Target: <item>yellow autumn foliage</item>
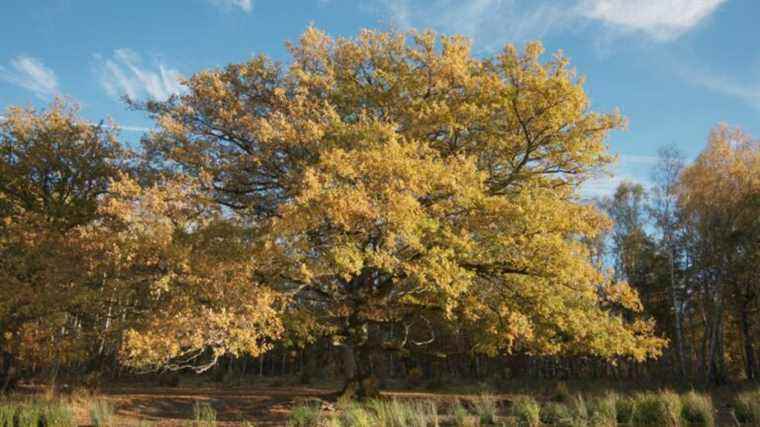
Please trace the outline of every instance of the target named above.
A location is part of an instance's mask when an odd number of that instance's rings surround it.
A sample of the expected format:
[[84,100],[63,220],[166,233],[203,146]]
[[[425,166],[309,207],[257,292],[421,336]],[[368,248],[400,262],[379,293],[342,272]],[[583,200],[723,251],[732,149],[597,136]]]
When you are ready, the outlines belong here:
[[560,53],[546,60],[540,43],[529,43],[522,52],[510,44],[491,58],[474,57],[468,39],[425,32],[389,33],[364,30],[355,38],[332,38],[310,27],[298,42],[288,46],[292,59],[285,67],[261,56],[247,62],[198,73],[187,81],[187,93],[165,102],[149,102],[144,106],[162,128],[150,137],[149,150],[188,176],[206,177],[198,182],[206,196],[251,230],[252,276],[287,300],[287,306],[301,314],[306,310],[323,325],[333,325],[341,339],[361,349],[367,342],[368,329],[388,322],[423,328],[433,318],[477,330],[477,350],[489,353],[521,351],[533,354],[589,354],[607,358],[627,356],[640,360],[659,355],[665,341],[653,335],[653,323],[630,315],[641,309],[636,293],[624,283],[614,283],[591,262],[587,242],[609,226],[607,218],[579,198],[578,186],[613,160],[604,141],[609,131],[625,125],[620,114],[592,112],[582,83]]

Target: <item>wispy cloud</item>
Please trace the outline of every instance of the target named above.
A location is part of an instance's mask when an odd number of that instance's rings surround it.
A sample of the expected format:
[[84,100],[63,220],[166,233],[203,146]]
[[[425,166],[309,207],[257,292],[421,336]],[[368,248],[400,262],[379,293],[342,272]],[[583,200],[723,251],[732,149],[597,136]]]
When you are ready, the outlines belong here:
[[705,88],[713,92],[723,95],[738,99],[759,110],[760,110],[760,73],[757,73],[752,81],[744,81],[722,74],[718,74],[693,67],[689,68],[681,67],[678,71],[681,76],[691,83]]
[[646,34],[656,40],[665,41],[676,39],[696,26],[705,18],[715,12],[719,6],[728,0],[639,0],[635,1],[625,0],[581,0],[576,10],[581,16],[591,19],[601,21],[614,31],[624,32],[638,32]]
[[462,34],[472,38],[477,44],[479,48],[488,51],[498,47],[503,43],[509,41],[522,41],[532,38],[542,38],[549,30],[567,24],[568,16],[559,3],[550,3],[540,4],[536,2],[521,4],[516,0],[436,0],[431,3],[426,3],[410,0],[378,0],[376,3],[393,24],[403,30],[411,28],[434,28],[444,32]]
[[209,0],[213,5],[228,8],[238,8],[242,9],[246,13],[250,13],[253,8],[253,4],[252,0]]
[[414,0],[375,0],[375,4],[389,17],[392,23],[402,29],[431,27],[446,32],[460,33],[473,38],[482,49],[490,50],[507,41],[521,42],[528,39],[543,38],[551,32],[569,29],[576,30],[586,28],[588,23],[601,22],[607,31],[618,34],[642,33],[659,42],[671,41],[686,33],[715,11],[725,0],[564,0],[542,1],[512,0],[435,0],[425,3]]
[[602,174],[584,183],[580,191],[583,196],[589,198],[611,196],[622,182],[637,182],[642,184],[647,188],[651,183],[651,171],[660,159],[655,155],[621,154],[617,163],[612,166],[609,174]]
[[43,64],[41,60],[33,57],[22,55],[11,59],[9,68],[0,65],[0,80],[22,87],[32,92],[40,98],[46,99],[59,93],[58,79],[54,71]]
[[104,58],[99,55],[95,55],[95,67],[101,84],[109,95],[116,98],[125,95],[133,100],[145,96],[158,100],[164,100],[174,94],[182,93],[183,89],[181,83],[182,75],[176,70],[171,68],[159,62],[151,69],[143,65],[140,55],[130,49],[117,49],[111,58]]

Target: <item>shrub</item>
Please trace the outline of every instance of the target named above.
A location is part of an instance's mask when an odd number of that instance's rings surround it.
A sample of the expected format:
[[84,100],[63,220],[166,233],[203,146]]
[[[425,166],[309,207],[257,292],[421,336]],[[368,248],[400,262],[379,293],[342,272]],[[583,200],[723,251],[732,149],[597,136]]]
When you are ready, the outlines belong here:
[[110,426],[113,424],[114,410],[113,405],[108,401],[101,399],[95,399],[91,404],[89,412],[91,421],[94,427]]
[[511,413],[521,425],[532,427],[540,426],[540,407],[533,397],[527,396],[521,396],[515,400],[511,409]]
[[195,425],[199,427],[212,427],[216,426],[216,412],[210,404],[206,402],[196,402],[194,406],[194,415]]
[[313,403],[312,403],[295,407],[291,412],[287,424],[290,427],[318,427],[321,419],[321,407]]
[[692,390],[682,397],[682,411],[681,413],[683,420],[692,425],[697,425],[707,427],[712,427],[715,425],[713,404],[710,396],[697,393]]

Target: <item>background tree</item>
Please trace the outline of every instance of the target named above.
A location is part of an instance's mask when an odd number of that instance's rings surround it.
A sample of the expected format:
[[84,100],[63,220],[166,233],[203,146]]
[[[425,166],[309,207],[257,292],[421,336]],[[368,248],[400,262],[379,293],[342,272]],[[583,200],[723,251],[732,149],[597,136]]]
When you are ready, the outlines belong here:
[[684,270],[679,266],[683,259],[683,253],[679,244],[682,227],[678,206],[678,187],[681,173],[684,167],[683,155],[673,146],[661,148],[658,152],[659,161],[654,169],[654,184],[652,190],[652,202],[651,209],[655,227],[659,234],[661,251],[666,257],[668,266],[667,271],[669,286],[670,308],[673,318],[673,338],[677,369],[681,378],[686,378],[687,365],[684,344],[684,328],[682,319],[685,306],[686,293],[684,288],[683,275],[678,273]]
[[109,125],[93,125],[79,118],[76,109],[57,100],[45,111],[10,107],[0,125],[0,248],[0,348],[4,355],[0,380],[0,387],[11,382],[11,369],[19,357],[30,364],[40,361],[61,363],[65,358],[75,358],[82,355],[84,342],[74,332],[83,322],[94,321],[93,311],[98,307],[97,295],[102,284],[97,273],[89,269],[88,257],[96,255],[82,227],[99,219],[98,198],[107,192],[110,180],[124,168],[127,154],[116,140],[116,131]]
[[200,177],[208,195],[249,226],[256,241],[254,278],[287,297],[289,307],[307,312],[335,329],[334,341],[345,349],[346,392],[371,395],[368,364],[373,351],[434,342],[434,322],[468,322],[477,327],[476,348],[489,354],[518,351],[534,354],[591,354],[606,358],[630,355],[639,360],[658,355],[665,341],[652,336],[652,324],[613,313],[610,308],[617,303],[635,311],[640,308],[637,296],[625,283],[612,283],[589,262],[587,240],[609,225],[598,211],[579,202],[577,186],[611,160],[604,142],[607,133],[623,124],[620,115],[592,113],[581,83],[560,54],[543,63],[541,45],[532,43],[521,53],[510,45],[493,58],[472,58],[468,41],[460,37],[439,37],[430,32],[405,34],[364,31],[355,39],[332,39],[310,28],[296,45],[288,45],[293,62],[286,68],[260,56],[250,62],[199,73],[187,81],[188,94],[144,106],[162,128],[145,145],[156,161],[192,177]]
[[106,255],[109,282],[119,300],[114,309],[121,321],[120,361],[143,372],[165,369],[203,372],[214,366],[221,357],[256,356],[270,348],[272,339],[277,338],[282,328],[274,293],[252,281],[251,236],[235,221],[222,215],[219,204],[209,204],[192,179],[164,178],[144,187],[125,175],[112,184],[111,193],[101,204],[101,213],[110,219],[92,230]]
[[718,383],[726,381],[724,353],[725,317],[735,322],[744,345],[745,375],[750,379],[755,378],[757,369],[751,318],[756,313],[758,278],[760,274],[757,261],[760,238],[758,231],[758,198],[760,194],[760,144],[740,130],[722,125],[711,131],[707,146],[694,163],[684,170],[679,201],[685,213],[692,236],[692,247],[696,274],[701,285],[706,318],[703,352],[704,370],[707,380]]

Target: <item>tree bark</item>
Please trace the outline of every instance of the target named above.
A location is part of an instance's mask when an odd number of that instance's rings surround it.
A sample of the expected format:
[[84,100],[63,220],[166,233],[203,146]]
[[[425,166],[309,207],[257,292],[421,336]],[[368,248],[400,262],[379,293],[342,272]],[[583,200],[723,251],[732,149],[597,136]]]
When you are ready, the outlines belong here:
[[670,242],[670,238],[668,238],[669,252],[669,263],[670,291],[671,303],[674,311],[676,351],[678,364],[678,370],[681,380],[685,379],[686,375],[686,367],[683,342],[683,323],[681,315],[681,307],[678,299],[675,282],[674,251]]
[[377,382],[371,373],[370,366],[370,349],[365,345],[354,346],[353,344],[344,344],[342,349],[343,353],[344,373],[346,380],[345,384],[340,393],[341,398],[351,400],[365,400],[379,397],[379,390],[377,386]]
[[740,319],[741,332],[744,343],[745,362],[746,364],[745,372],[748,380],[752,381],[755,380],[755,361],[753,339],[752,339],[748,309],[747,304],[743,304],[745,305],[741,308]]
[[16,377],[15,373],[16,369],[13,363],[14,358],[12,353],[8,351],[4,350],[2,352],[2,370],[0,370],[0,393],[4,393],[10,389],[15,385]]

